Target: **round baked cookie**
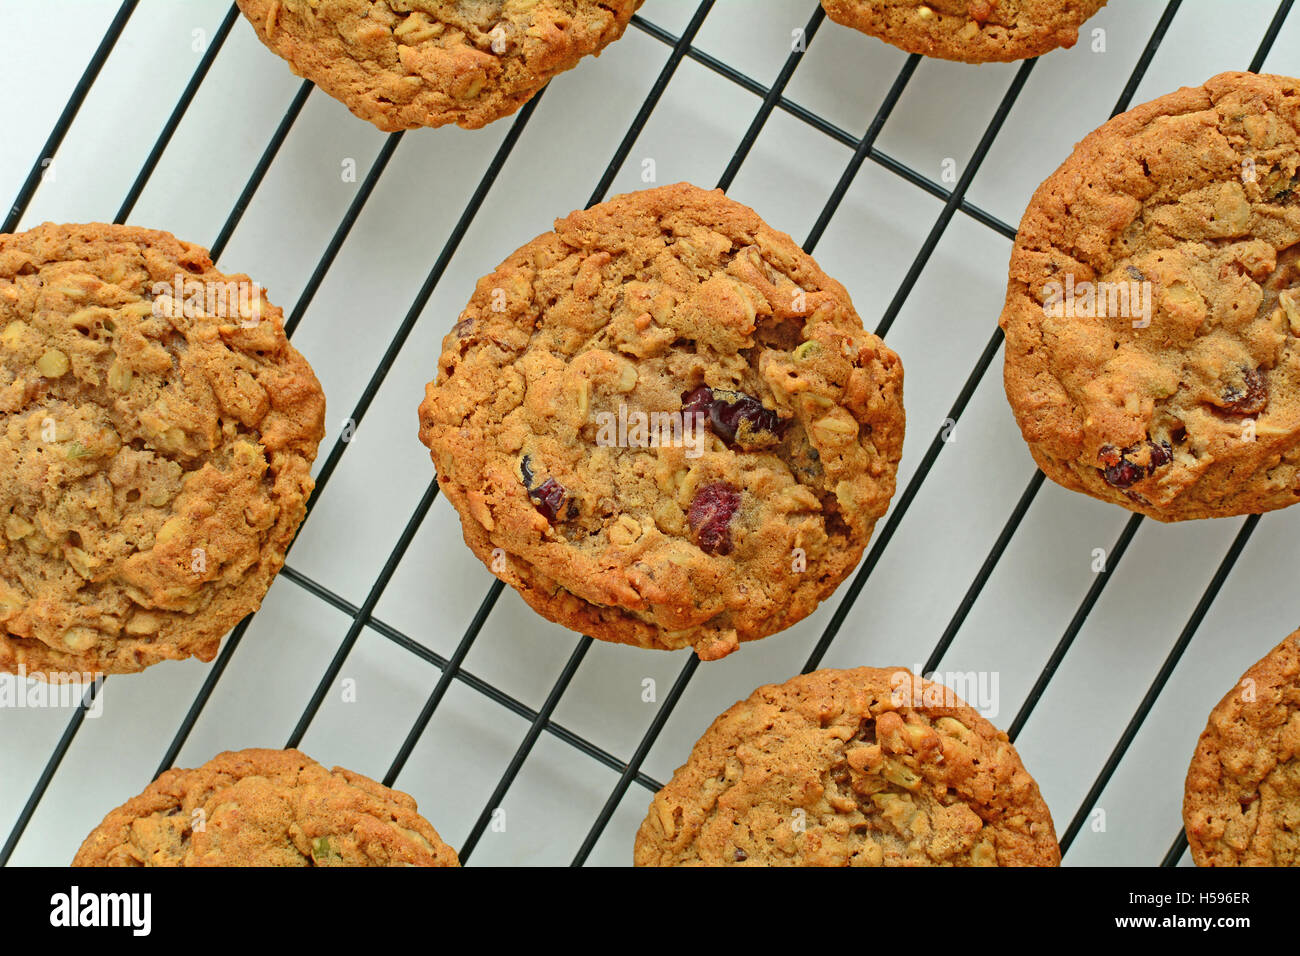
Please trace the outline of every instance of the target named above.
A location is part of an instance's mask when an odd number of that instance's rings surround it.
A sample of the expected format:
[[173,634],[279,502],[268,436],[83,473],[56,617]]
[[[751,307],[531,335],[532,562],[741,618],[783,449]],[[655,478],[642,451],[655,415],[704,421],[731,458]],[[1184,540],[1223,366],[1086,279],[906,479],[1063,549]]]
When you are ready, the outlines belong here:
[[846,292],[786,235],[772,230],[751,210],[715,192],[682,183],[624,195],[557,221],[554,229],[521,248],[483,280],[444,343],[437,374],[419,410],[421,440],[430,448],[442,491],[460,513],[466,541],[481,560],[547,618],[599,639],[661,649],[694,647],[703,660],[723,657],[743,642],[776,632],[807,616],[853,568],[893,493],[903,437],[902,370],[897,356],[863,328]]
[[1061,856],[1048,809],[1008,738],[947,688],[917,677],[905,669],[821,670],[759,689],[716,719],[666,786],[656,794],[636,837],[634,859],[637,866],[719,865],[872,866],[946,865],[1057,866]]
[[1081,142],[1067,161],[1037,189],[1022,220],[1012,255],[1006,303],[999,322],[1006,333],[1005,387],[1016,418],[1038,466],[1057,483],[1164,521],[1258,513],[1300,501],[1300,128],[1300,80],[1232,72],[1150,102],[1114,118]]
[[201,866],[458,866],[457,856],[418,811],[414,798],[337,766],[331,771],[296,750],[251,749],[221,754],[199,768],[167,770],[141,794],[110,813],[82,844],[72,864],[79,867],[124,866],[196,867]]
[[324,395],[309,365],[284,337],[281,312],[247,276],[221,274],[204,250],[165,233],[123,226],[46,224],[23,234],[0,235],[0,598],[0,669],[61,681],[69,674],[133,672],[164,659],[212,658],[224,633],[260,604],[301,521],[313,483],[308,470],[323,432]]
[[1069,48],[1077,42],[1080,25],[1104,6],[1107,0],[926,0],[925,4],[912,0],[821,0],[829,19],[879,38],[910,53],[970,63],[1019,60],[1034,57],[1060,47]]
[[1300,866],[1300,634],[1291,635],[1245,673],[1211,713],[1188,770],[1183,807],[1184,824],[1193,858],[1197,866]]
[[286,60],[294,71],[346,105],[354,114],[387,132],[454,123],[471,130],[517,111],[551,79],[620,38],[642,0],[236,0],[265,45]]

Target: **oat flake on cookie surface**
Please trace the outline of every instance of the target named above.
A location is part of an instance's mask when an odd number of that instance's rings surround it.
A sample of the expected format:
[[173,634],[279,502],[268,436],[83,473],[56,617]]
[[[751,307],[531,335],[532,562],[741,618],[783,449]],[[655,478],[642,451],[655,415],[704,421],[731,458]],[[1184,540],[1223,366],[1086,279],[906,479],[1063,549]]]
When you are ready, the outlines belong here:
[[142,793],[108,814],[82,845],[72,864],[79,867],[266,867],[459,866],[455,852],[445,845],[432,825],[420,815],[414,798],[338,766],[330,771],[297,750],[249,750],[222,753],[199,768],[167,770]]
[[[430,448],[442,492],[460,514],[466,542],[485,564],[549,619],[599,639],[657,649],[694,648],[704,660],[725,656],[742,642],[777,632],[806,616],[852,571],[893,493],[903,438],[902,370],[897,356],[863,327],[845,291],[790,239],[720,192],[679,184],[624,195],[557,221],[554,230],[523,246],[483,280],[444,343],[437,374],[419,410],[421,440]],[[679,422],[684,429],[649,447],[608,424],[640,415]],[[686,441],[685,423],[701,424],[693,442]]]
[[765,685],[718,717],[696,744],[686,762],[654,798],[635,839],[634,862],[642,866],[1056,866],[1061,858],[1049,810],[1007,736],[950,691],[901,669],[864,669],[819,670],[778,685]]
[[903,0],[821,0],[830,19],[879,38],[910,53],[972,63],[1018,60],[1038,56],[1059,47],[1070,48],[1077,42],[1080,25],[1106,4],[1104,0]]
[[323,431],[324,395],[306,360],[288,344],[281,313],[245,275],[222,275],[204,250],[161,232],[123,226],[47,224],[25,233],[0,236],[0,564],[0,669],[59,679],[65,674],[133,672],[165,659],[213,658],[222,634],[259,606],[303,517],[312,485],[309,469]]
[[621,37],[640,0],[314,0],[236,0],[264,44],[287,61],[295,73],[310,80],[362,118],[387,132],[453,123],[472,130],[516,111],[552,78]]
[[1005,387],[1013,411],[1036,462],[1049,477],[1064,486],[1164,521],[1260,513],[1300,501],[1300,81],[1280,76],[1228,73],[1149,102],[1116,117],[1085,138],[1066,162],[1037,189],[1023,218],[1013,252],[1001,325],[1006,332]]

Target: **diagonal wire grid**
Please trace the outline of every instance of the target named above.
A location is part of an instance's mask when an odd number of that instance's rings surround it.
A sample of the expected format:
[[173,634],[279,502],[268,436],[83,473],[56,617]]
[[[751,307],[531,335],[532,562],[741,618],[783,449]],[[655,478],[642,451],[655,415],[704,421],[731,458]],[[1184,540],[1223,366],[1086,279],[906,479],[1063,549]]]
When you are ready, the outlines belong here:
[[[464,663],[505,585],[494,580],[450,657],[443,657],[374,615],[375,607],[437,497],[437,481],[431,481],[360,606],[286,564],[280,575],[350,618],[350,625],[286,744],[299,744],[364,629],[368,628],[439,670],[439,676],[415,722],[404,737],[382,782],[393,786],[454,680],[529,722],[529,727],[459,852],[462,861],[468,860],[541,735],[547,733],[620,775],[572,860],[574,866],[585,863],[633,782],[652,793],[663,785],[640,769],[698,668],[698,658],[690,654],[631,756],[624,761],[553,719],[553,714],[593,642],[585,635],[577,642],[541,708],[535,710],[465,668]],[[761,104],[716,185],[729,188],[772,113],[779,110],[854,151],[802,246],[812,254],[864,163],[869,161],[943,202],[942,208],[875,329],[882,337],[888,333],[957,212],[1006,239],[1015,238],[1015,228],[966,200],[966,194],[1035,66],[1031,59],[1019,67],[952,190],[877,149],[876,140],[921,60],[909,55],[862,135],[851,133],[785,97],[784,91],[825,19],[821,6],[815,6],[803,30],[804,43],[790,53],[770,87],[692,45],[715,0],[702,0],[679,37],[637,14],[631,25],[669,48],[669,56],[591,195],[588,206],[603,201],[682,60],[688,59],[760,98]],[[818,667],[946,445],[945,434],[963,413],[1002,345],[1000,328],[991,337],[953,402],[945,428],[932,440],[906,488],[899,495],[854,577],[832,598],[839,602],[804,666],[805,673]],[[361,422],[540,101],[539,94],[514,117],[507,132],[348,419],[354,428]],[[1259,515],[1246,519],[1119,740],[1061,837],[1063,852],[1077,836],[1257,526]],[[6,216],[3,232],[14,231],[40,186],[41,180],[136,8],[136,0],[126,0],[115,15]],[[1008,729],[1013,741],[1023,729],[1140,526],[1142,516],[1131,517]],[[285,322],[290,336],[298,327],[405,134],[389,134]],[[1044,483],[1044,474],[1035,471],[924,666],[924,674],[936,670]],[[239,16],[231,5],[124,200],[115,221],[127,220]],[[227,245],[313,91],[312,83],[302,82],[210,248],[215,262]],[[0,851],[0,866],[8,862],[102,687],[103,678],[88,690],[81,707],[75,710]],[[159,773],[173,765],[253,620],[250,614],[229,635],[157,767]],[[1182,3],[1169,0],[1111,114],[1126,110]],[[1259,71],[1295,0],[1281,0],[1249,68]],[[324,459],[308,509],[308,516],[350,445],[341,436]],[[1162,862],[1176,866],[1187,848],[1181,830]]]

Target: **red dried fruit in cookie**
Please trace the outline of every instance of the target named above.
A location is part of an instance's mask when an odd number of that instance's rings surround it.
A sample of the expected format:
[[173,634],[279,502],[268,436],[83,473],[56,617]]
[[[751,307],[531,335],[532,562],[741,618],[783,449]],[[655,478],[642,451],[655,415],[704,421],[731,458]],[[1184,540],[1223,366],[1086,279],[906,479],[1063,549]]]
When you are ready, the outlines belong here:
[[1143,477],[1142,468],[1134,463],[1125,459],[1119,448],[1113,445],[1105,445],[1100,449],[1099,456],[1103,476],[1109,485],[1122,489],[1127,488]]
[[[566,500],[566,491],[562,485],[553,478],[548,478],[535,488],[533,487],[534,477],[531,456],[524,453],[519,462],[521,480],[535,508],[550,522],[554,524]],[[577,502],[570,501],[566,517],[571,520],[577,516]]]
[[[1158,442],[1147,440],[1120,450],[1114,445],[1103,446],[1099,453],[1103,477],[1111,486],[1125,491],[1134,484],[1150,476],[1173,460],[1173,449],[1167,441]],[[1145,465],[1141,462],[1144,452],[1147,460]]]
[[715,390],[713,403],[710,413],[710,423],[715,433],[730,445],[734,445],[746,450],[768,446],[778,443],[785,428],[785,424],[774,411],[767,408],[758,400],[741,392]]
[[713,390],[704,384],[682,395],[683,409],[683,416],[699,414],[704,416],[707,421],[710,414],[713,401]]
[[1228,386],[1225,390],[1218,406],[1224,412],[1245,417],[1252,417],[1258,415],[1267,407],[1269,400],[1269,389],[1267,376],[1264,370],[1242,369],[1242,383]]
[[779,443],[787,425],[774,411],[767,408],[758,400],[742,392],[699,386],[682,396],[684,415],[705,414],[712,432],[731,447],[749,451]]
[[712,555],[726,555],[732,551],[730,524],[739,506],[741,493],[727,482],[714,482],[698,488],[688,509],[688,520],[699,548]]
[[538,511],[550,522],[554,523],[566,499],[566,493],[564,487],[552,478],[548,478],[535,489],[529,491],[530,499]]

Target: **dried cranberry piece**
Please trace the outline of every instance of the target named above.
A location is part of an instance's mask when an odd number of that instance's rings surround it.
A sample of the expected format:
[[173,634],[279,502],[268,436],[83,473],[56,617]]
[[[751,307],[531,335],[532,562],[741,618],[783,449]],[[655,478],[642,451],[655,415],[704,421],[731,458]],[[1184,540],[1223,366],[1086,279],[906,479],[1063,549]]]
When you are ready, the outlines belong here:
[[564,487],[552,478],[548,478],[535,489],[529,491],[530,499],[538,511],[550,522],[554,523],[565,501],[566,495]]
[[683,409],[683,415],[688,416],[697,414],[703,415],[706,419],[709,417],[713,401],[713,390],[707,386],[702,385],[682,395]]
[[760,401],[742,392],[700,386],[682,395],[684,415],[703,414],[707,417],[711,430],[729,446],[746,450],[768,446],[779,441],[787,425],[775,412],[763,406]]
[[1222,410],[1235,415],[1249,417],[1257,415],[1265,409],[1269,400],[1269,391],[1266,373],[1262,370],[1243,369],[1243,381],[1241,386],[1231,386],[1226,389],[1222,397]]
[[[1098,454],[1104,479],[1113,487],[1123,490],[1152,475],[1157,470],[1173,461],[1173,449],[1167,441],[1156,442],[1148,440],[1120,450],[1114,445],[1104,445]],[[1143,452],[1147,452],[1148,464],[1144,465],[1134,458]]]
[[1144,472],[1141,466],[1122,458],[1117,464],[1106,466],[1103,470],[1105,481],[1114,487],[1124,489],[1129,487],[1144,477]]
[[[553,478],[548,478],[535,488],[533,487],[534,475],[531,456],[524,453],[519,463],[521,479],[532,503],[549,522],[554,523],[566,500],[566,491],[562,485]],[[577,516],[577,503],[570,500],[567,516],[570,520]]]
[[714,482],[698,488],[688,509],[688,520],[700,548],[711,555],[725,555],[731,553],[732,545],[729,527],[740,503],[740,494],[738,490],[726,482]]
[[715,391],[713,404],[710,413],[710,422],[714,432],[726,442],[743,448],[760,447],[778,442],[785,426],[775,411],[766,408],[756,399],[741,392]]

